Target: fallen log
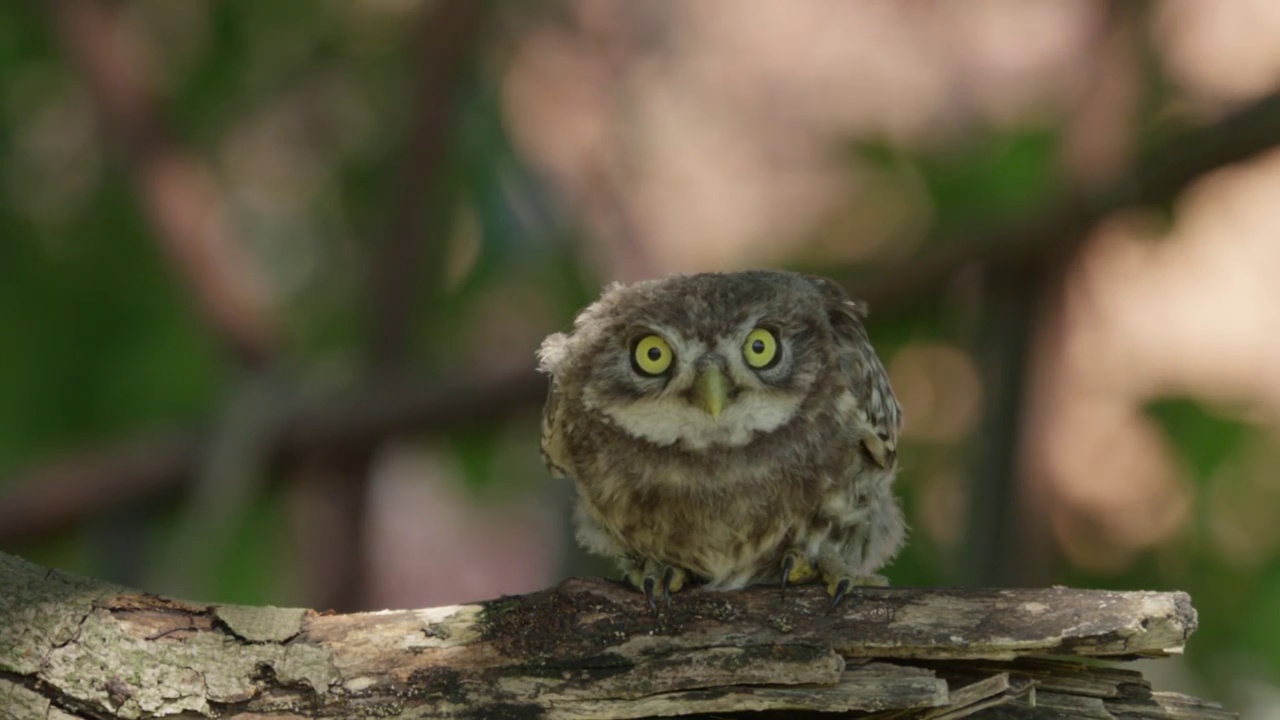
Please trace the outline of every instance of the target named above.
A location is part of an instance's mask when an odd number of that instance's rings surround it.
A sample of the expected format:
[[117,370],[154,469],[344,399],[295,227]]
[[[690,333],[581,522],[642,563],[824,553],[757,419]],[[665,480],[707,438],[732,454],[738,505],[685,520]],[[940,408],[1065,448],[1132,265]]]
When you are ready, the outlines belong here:
[[1153,689],[1138,672],[1094,662],[1179,654],[1198,621],[1187,594],[1176,592],[1121,592],[1062,588],[1012,589],[859,588],[833,612],[822,587],[793,587],[783,600],[775,587],[732,592],[683,591],[652,615],[641,595],[611,580],[572,578],[544,591],[458,606],[339,615],[302,609],[204,604],[159,597],[44,568],[0,553],[0,718],[296,717],[635,718],[775,711],[850,714],[860,717],[952,719],[965,717],[1232,718],[1218,704]]

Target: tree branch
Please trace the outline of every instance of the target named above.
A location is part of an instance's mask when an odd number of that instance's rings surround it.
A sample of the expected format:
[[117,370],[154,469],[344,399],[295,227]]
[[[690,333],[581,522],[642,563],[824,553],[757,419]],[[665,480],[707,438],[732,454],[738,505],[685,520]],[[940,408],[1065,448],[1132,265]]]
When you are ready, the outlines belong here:
[[[398,385],[365,387],[346,395],[305,403],[287,414],[273,441],[277,468],[318,449],[332,454],[351,454],[375,445],[388,436],[409,431],[437,433],[499,422],[534,407],[546,394],[545,379],[532,372],[456,379],[446,384],[427,386]],[[199,465],[204,447],[203,435],[193,430],[161,436],[146,436],[92,450],[33,469],[8,480],[9,489],[0,501],[0,544],[7,547],[54,533],[105,510],[181,491]]]
[[999,705],[1009,717],[1062,717],[1060,713],[1092,711],[1091,717],[1234,718],[1215,704],[1151,689],[1139,673],[1065,659],[1157,657],[1180,653],[1197,620],[1186,594],[1052,589],[999,590],[859,589],[834,613],[821,587],[797,587],[783,602],[772,587],[733,592],[684,591],[656,616],[648,614],[642,595],[612,581],[573,578],[545,591],[462,606],[340,615],[294,609],[198,604],[146,595],[43,568],[0,554],[0,584],[15,589],[0,596],[0,694],[14,718],[44,718],[52,708],[75,717],[134,717],[184,713],[189,717],[311,717],[328,716],[625,718],[768,710],[893,712],[894,718],[959,718]]
[[907,310],[924,298],[932,297],[958,270],[985,262],[997,262],[1014,270],[1032,265],[1051,265],[1072,254],[1086,240],[1091,229],[1110,214],[1126,208],[1144,206],[1169,206],[1191,183],[1212,172],[1275,148],[1280,142],[1280,93],[1268,95],[1212,124],[1178,133],[1148,151],[1119,181],[1100,191],[1088,194],[1072,190],[1025,217],[981,231],[927,241],[913,256],[881,266],[861,266],[840,272],[837,276],[855,295],[867,301],[877,319]]
[[[429,219],[449,213],[452,203],[451,193],[444,192],[448,150],[454,138],[467,72],[479,50],[479,33],[489,3],[475,0],[443,0],[421,7],[416,80],[408,92],[415,96],[412,127],[405,145],[390,226],[382,243],[373,249],[367,282],[370,335],[366,368],[370,377],[400,377],[407,372],[420,307],[442,298],[443,263],[447,242],[447,223],[438,223],[428,232]],[[298,542],[312,549],[303,556],[323,559],[323,565],[307,575],[331,580],[323,584],[325,603],[346,610],[364,607],[367,589],[366,564],[369,476],[379,443],[369,441],[352,453],[334,454],[326,447],[297,479],[301,482],[323,484],[322,493],[311,495],[329,521],[321,528],[302,522],[295,531]],[[321,547],[341,548],[341,552],[320,552]]]
[[441,192],[448,150],[459,108],[458,99],[467,67],[476,52],[477,41],[489,3],[475,0],[440,0],[426,11],[421,41],[420,74],[415,92],[414,122],[397,183],[397,200],[387,236],[374,254],[369,287],[370,294],[371,360],[376,370],[400,371],[409,353],[415,303],[424,269],[432,269],[430,283],[438,283],[444,275],[438,269],[443,261],[445,239],[437,233],[423,234],[428,210],[449,211]]

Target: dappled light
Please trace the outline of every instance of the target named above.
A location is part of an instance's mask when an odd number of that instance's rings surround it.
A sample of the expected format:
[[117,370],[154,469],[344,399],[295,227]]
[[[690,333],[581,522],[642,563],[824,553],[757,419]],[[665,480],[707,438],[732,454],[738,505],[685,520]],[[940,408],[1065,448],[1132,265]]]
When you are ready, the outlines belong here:
[[992,585],[1027,578],[1080,586],[1187,590],[1202,609],[1195,656],[1172,681],[1280,714],[1280,647],[1256,639],[1280,637],[1280,518],[1280,4],[1266,0],[967,2],[803,0],[798,2],[553,0],[519,3],[396,0],[83,3],[53,0],[0,8],[0,550],[119,582],[216,601],[287,602],[342,610],[451,604],[537,590],[571,574],[611,573],[577,548],[570,526],[572,488],[548,476],[537,448],[547,379],[535,373],[537,347],[612,281],[769,266],[829,276],[869,305],[867,327],[906,416],[897,461],[911,539],[887,575],[904,584]]
[[967,438],[977,423],[981,402],[981,389],[977,370],[971,357],[954,346],[920,342],[907,345],[895,353],[889,366],[890,377],[905,414],[912,420],[904,430],[904,438],[940,442],[957,443]]

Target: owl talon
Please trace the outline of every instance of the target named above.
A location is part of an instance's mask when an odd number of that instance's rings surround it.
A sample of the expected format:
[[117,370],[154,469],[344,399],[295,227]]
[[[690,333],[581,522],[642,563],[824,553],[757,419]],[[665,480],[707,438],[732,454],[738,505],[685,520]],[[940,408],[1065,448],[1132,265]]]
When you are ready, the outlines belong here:
[[832,610],[836,609],[842,600],[853,586],[854,582],[852,578],[846,576],[837,579],[828,586],[828,591],[832,598],[829,608]]
[[654,595],[655,583],[655,578],[650,575],[643,578],[643,589],[647,603],[652,613],[656,613],[657,609]]
[[669,608],[671,601],[671,594],[683,588],[688,578],[687,571],[677,566],[664,565],[650,561],[638,566],[632,566],[625,573],[626,579],[631,585],[644,593],[648,606],[652,612],[657,613],[656,597],[659,590],[665,603]]
[[878,574],[868,574],[851,576],[845,575],[829,578],[828,587],[828,592],[832,597],[830,608],[834,610],[853,587],[886,587],[890,584],[885,576]]
[[814,579],[817,573],[806,557],[799,550],[790,550],[785,553],[782,561],[781,594],[781,600],[785,601],[785,594],[789,583],[803,583]]

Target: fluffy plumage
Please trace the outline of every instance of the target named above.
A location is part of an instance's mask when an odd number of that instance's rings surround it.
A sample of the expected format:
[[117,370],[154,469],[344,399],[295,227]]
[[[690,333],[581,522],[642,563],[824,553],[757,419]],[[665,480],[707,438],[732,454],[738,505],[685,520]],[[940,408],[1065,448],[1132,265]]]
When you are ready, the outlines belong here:
[[[820,574],[838,600],[849,585],[867,581],[898,552],[906,533],[902,514],[891,487],[895,474],[901,411],[862,324],[866,309],[829,280],[782,271],[694,274],[610,287],[576,318],[572,332],[548,336],[540,349],[540,369],[552,377],[541,434],[544,458],[552,473],[575,481],[577,538],[587,550],[618,559],[633,582],[651,592],[655,582],[674,591],[689,574],[713,588],[728,589],[785,576],[797,582]],[[667,371],[651,376],[636,363],[637,341],[653,334],[665,341],[671,352]],[[769,347],[746,340],[759,327],[778,341],[769,365],[753,368],[746,356]]]

